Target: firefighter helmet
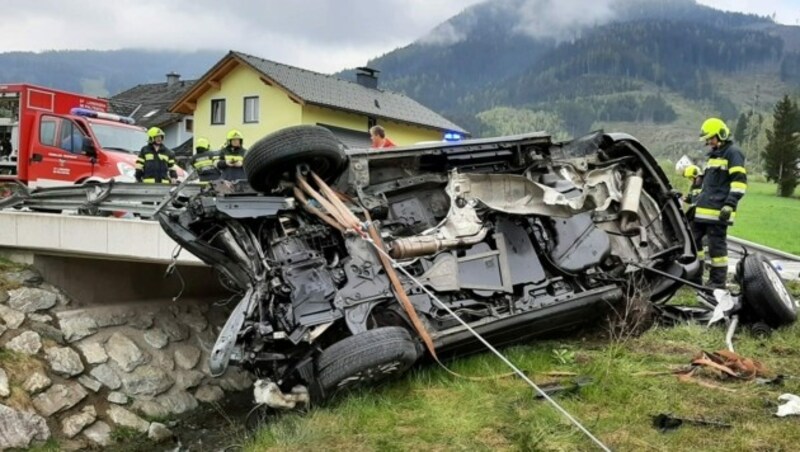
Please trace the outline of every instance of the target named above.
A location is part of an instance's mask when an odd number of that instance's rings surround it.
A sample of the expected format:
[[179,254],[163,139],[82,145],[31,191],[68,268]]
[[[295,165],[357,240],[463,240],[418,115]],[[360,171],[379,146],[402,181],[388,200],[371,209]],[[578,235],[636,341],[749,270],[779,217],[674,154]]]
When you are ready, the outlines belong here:
[[693,165],[692,161],[687,155],[683,155],[677,162],[675,166],[675,170],[677,175],[682,176],[685,174],[685,170],[689,167]]
[[233,129],[227,133],[226,138],[226,145],[230,145],[232,139],[239,139],[240,141],[240,146],[243,142],[243,136],[239,130]]
[[208,139],[204,138],[198,138],[196,141],[196,146],[195,146],[198,151],[202,151],[204,152],[209,150],[210,148],[210,143]]
[[148,142],[150,142],[154,141],[157,136],[161,136],[163,141],[165,135],[163,131],[163,130],[157,127],[151,127],[147,132],[148,138]]
[[717,136],[722,141],[727,141],[730,135],[730,131],[726,124],[720,118],[709,118],[702,124],[700,132],[700,141],[705,141],[715,136]]

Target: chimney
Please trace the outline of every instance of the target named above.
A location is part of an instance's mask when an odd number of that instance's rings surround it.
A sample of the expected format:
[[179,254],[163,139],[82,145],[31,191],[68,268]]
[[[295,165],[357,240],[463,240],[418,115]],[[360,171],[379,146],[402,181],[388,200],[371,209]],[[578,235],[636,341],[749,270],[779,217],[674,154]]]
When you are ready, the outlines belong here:
[[178,82],[180,78],[180,74],[177,73],[173,71],[171,72],[166,74],[167,84],[167,86],[172,86]]
[[358,67],[356,76],[356,80],[358,84],[367,88],[373,89],[377,89],[378,83],[378,79],[377,75],[380,71],[372,68],[366,67]]

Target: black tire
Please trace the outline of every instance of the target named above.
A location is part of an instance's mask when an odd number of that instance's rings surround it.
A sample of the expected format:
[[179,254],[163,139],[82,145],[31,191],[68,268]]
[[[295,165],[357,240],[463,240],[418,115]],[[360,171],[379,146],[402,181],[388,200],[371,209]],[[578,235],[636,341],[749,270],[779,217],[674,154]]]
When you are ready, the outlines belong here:
[[755,253],[746,257],[743,267],[743,290],[744,302],[751,307],[758,317],[770,326],[774,328],[795,322],[797,318],[797,303],[789,292],[777,271],[765,256],[759,253]]
[[[251,146],[244,158],[244,167],[250,187],[259,192],[267,192],[276,186],[285,173],[293,173],[297,164],[304,163],[326,181],[331,181],[341,174],[347,162],[347,156],[342,145],[332,132],[324,127],[309,125],[302,125],[282,129],[260,139]],[[288,175],[293,179],[293,174]]]
[[401,374],[413,365],[419,356],[419,352],[415,342],[404,327],[382,327],[345,338],[324,350],[317,359],[318,383],[328,395],[337,391],[379,382]]

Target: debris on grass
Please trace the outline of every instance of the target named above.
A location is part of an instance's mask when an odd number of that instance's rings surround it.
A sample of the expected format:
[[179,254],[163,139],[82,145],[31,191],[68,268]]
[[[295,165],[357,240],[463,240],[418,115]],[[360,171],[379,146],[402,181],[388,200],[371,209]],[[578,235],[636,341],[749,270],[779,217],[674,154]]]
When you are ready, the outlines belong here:
[[723,422],[706,420],[704,419],[695,419],[675,417],[670,414],[661,413],[661,414],[651,416],[653,427],[662,432],[662,433],[679,428],[683,425],[691,425],[707,427],[722,428],[732,428],[731,424]]
[[777,399],[786,403],[779,405],[775,416],[784,417],[792,415],[800,415],[800,398],[796,395],[787,393],[782,395]]

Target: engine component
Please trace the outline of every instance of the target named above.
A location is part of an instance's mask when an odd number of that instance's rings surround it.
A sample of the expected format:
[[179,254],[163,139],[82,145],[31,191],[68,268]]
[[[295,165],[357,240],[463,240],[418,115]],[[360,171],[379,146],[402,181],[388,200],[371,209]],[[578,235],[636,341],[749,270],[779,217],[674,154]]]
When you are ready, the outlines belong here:
[[475,236],[452,239],[439,239],[434,236],[419,236],[403,238],[394,241],[391,245],[390,254],[393,258],[400,259],[404,259],[431,255],[440,251],[473,245],[482,241],[486,236],[487,232],[487,228],[482,228]]

